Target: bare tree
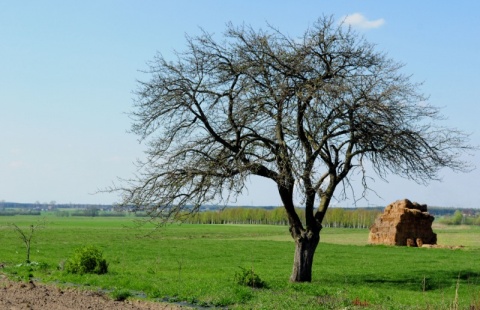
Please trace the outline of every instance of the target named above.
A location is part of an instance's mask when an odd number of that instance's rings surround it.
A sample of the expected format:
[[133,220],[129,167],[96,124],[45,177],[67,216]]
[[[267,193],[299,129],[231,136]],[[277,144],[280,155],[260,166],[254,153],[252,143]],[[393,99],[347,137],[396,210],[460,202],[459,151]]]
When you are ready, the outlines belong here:
[[24,244],[26,248],[26,258],[25,262],[28,264],[30,262],[31,242],[33,238],[34,233],[36,230],[45,226],[45,221],[41,222],[37,222],[34,226],[34,224],[29,225],[28,229],[23,229],[14,223],[13,223],[8,224],[13,228],[15,232],[17,232],[20,238]]
[[[437,108],[429,104],[418,89],[421,85],[411,82],[411,78],[401,73],[403,66],[376,50],[374,46],[347,27],[334,23],[333,18],[322,17],[300,38],[292,38],[269,26],[267,31],[229,25],[221,42],[206,32],[197,37],[188,37],[186,51],[176,53],[177,61],[169,61],[159,54],[150,64],[150,81],[140,82],[133,114],[133,132],[148,144],[147,159],[141,163],[136,177],[113,189],[123,192],[122,206],[146,210],[152,217],[168,220],[186,212],[196,212],[202,204],[214,202],[228,203],[245,189],[247,176],[257,175],[275,183],[288,216],[291,235],[296,243],[293,271],[290,280],[295,282],[310,281],[314,254],[319,241],[322,222],[336,190],[341,198],[354,189],[349,176],[357,170],[364,194],[368,189],[369,171],[383,179],[392,173],[421,183],[438,179],[438,171],[445,167],[458,171],[467,171],[470,167],[459,155],[472,148],[468,145],[468,136],[455,129],[442,127],[437,124],[442,118]],[[295,193],[302,195],[307,219],[303,223],[294,208]]]

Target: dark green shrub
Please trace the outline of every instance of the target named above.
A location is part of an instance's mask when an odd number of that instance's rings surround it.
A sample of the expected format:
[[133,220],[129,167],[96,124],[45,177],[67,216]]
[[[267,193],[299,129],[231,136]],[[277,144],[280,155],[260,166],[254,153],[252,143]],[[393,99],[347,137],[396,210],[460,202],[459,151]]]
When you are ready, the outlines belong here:
[[77,249],[74,253],[65,263],[64,267],[65,271],[69,273],[80,274],[90,273],[99,274],[103,274],[107,273],[108,268],[108,264],[103,257],[103,253],[97,248],[93,246],[85,246],[85,247]]
[[251,269],[247,269],[240,267],[241,271],[235,273],[234,279],[236,283],[244,286],[248,286],[254,288],[261,288],[266,287],[266,283],[254,272],[253,268]]

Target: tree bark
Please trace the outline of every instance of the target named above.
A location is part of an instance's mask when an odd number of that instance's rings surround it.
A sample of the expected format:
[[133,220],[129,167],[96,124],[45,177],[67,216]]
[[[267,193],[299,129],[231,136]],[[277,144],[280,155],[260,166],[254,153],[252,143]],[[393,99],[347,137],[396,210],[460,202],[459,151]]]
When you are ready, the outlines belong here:
[[314,254],[320,240],[320,231],[302,231],[301,236],[294,237],[295,241],[295,249],[293,269],[290,279],[291,282],[311,282],[312,276],[312,270]]

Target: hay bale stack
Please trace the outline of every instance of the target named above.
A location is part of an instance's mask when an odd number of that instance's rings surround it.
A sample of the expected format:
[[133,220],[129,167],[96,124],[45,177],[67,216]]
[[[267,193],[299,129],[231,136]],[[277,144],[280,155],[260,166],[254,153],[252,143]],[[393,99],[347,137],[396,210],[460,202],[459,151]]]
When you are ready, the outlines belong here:
[[369,239],[369,243],[374,244],[381,244],[403,246],[421,246],[425,244],[436,244],[437,240],[437,236],[432,229],[432,224],[435,218],[428,213],[427,206],[423,204],[418,204],[407,199],[403,199],[392,203],[386,207],[383,213],[375,221],[370,230]]

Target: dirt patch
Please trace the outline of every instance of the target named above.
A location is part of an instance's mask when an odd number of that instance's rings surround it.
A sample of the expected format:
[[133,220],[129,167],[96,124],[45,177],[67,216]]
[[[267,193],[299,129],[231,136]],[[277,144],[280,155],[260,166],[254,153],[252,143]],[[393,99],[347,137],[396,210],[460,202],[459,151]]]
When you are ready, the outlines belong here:
[[161,303],[135,300],[115,301],[104,294],[93,291],[88,291],[72,288],[62,288],[51,285],[43,284],[31,281],[26,283],[22,282],[13,282],[0,274],[0,309],[11,310],[42,310],[46,309],[53,310],[80,310],[84,309],[95,310],[111,309],[120,310],[173,310],[182,309],[182,307]]

